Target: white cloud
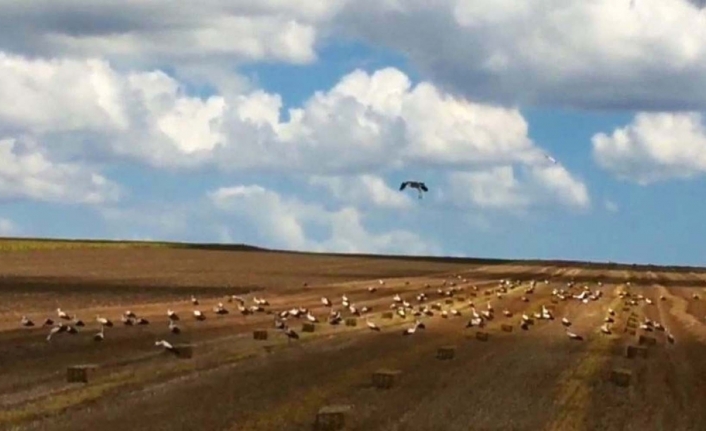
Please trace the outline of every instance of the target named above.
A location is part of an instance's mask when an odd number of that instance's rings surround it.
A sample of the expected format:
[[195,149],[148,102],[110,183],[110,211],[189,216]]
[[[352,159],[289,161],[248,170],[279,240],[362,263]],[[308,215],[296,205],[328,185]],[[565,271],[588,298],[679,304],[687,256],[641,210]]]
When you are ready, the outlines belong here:
[[336,10],[339,0],[305,0],[294,3],[281,0],[247,0],[231,1],[209,0],[197,4],[156,0],[140,2],[128,2],[109,0],[87,6],[83,2],[75,0],[48,1],[40,0],[31,4],[12,0],[0,3],[0,32],[3,48],[10,51],[39,55],[59,53],[70,56],[106,56],[115,60],[128,59],[149,64],[192,62],[217,57],[226,62],[276,60],[302,63],[315,59],[314,46],[317,35],[316,24],[326,19]]
[[706,173],[706,126],[701,115],[697,113],[642,113],[636,115],[632,123],[617,129],[610,135],[599,133],[592,138],[594,158],[600,166],[622,179],[633,181],[643,185],[675,178],[689,178]]
[[386,46],[406,54],[425,76],[441,86],[476,100],[582,107],[586,108],[687,109],[706,106],[706,16],[687,0],[641,1],[631,10],[628,0],[473,0],[403,1],[358,0],[348,2],[337,16],[334,25],[339,33],[355,36],[372,44]]
[[46,158],[44,154],[30,142],[21,143],[14,139],[0,139],[0,200],[27,199],[60,203],[70,203],[99,204],[107,202],[117,201],[123,192],[118,185],[80,164],[70,163],[59,163],[53,162]]
[[222,94],[232,92],[233,80],[230,72],[244,63],[271,61],[305,64],[317,60],[316,49],[328,41],[353,36],[377,46],[382,45],[407,55],[427,79],[446,89],[478,101],[600,107],[655,109],[693,109],[706,105],[706,17],[688,0],[641,1],[632,9],[628,0],[535,0],[526,3],[509,0],[297,0],[210,0],[196,3],[155,0],[141,2],[103,1],[87,6],[79,0],[39,0],[32,2],[6,0],[0,3],[0,50],[32,57],[103,58],[115,63],[120,70],[173,66],[179,76],[216,85]]
[[189,203],[167,205],[158,203],[151,203],[146,205],[134,206],[105,206],[98,209],[101,216],[108,224],[111,231],[118,236],[124,232],[124,228],[139,230],[143,229],[149,232],[157,232],[163,237],[173,238],[177,237],[189,229],[189,221],[192,213],[189,209]]
[[13,221],[5,218],[0,218],[0,236],[11,236],[16,235],[20,232],[18,228]]
[[[439,254],[439,248],[431,242],[424,240],[414,233],[402,230],[394,230],[384,233],[374,233],[367,230],[363,222],[363,216],[356,208],[348,206],[334,210],[330,210],[317,203],[307,203],[294,198],[285,198],[276,192],[257,185],[239,185],[215,190],[207,194],[214,207],[228,214],[239,216],[257,229],[260,234],[266,238],[267,246],[288,249],[303,249],[319,251],[416,254]],[[313,239],[314,231],[328,232],[324,239],[320,240]],[[237,222],[239,229],[245,229],[242,223]]]
[[[543,151],[528,138],[528,125],[518,110],[474,103],[454,97],[425,82],[413,86],[405,73],[393,68],[385,68],[371,74],[357,70],[345,76],[328,92],[317,92],[299,108],[289,110],[289,120],[281,120],[282,99],[279,95],[257,90],[243,94],[214,95],[204,98],[189,95],[180,81],[160,71],[120,73],[103,60],[44,60],[5,55],[0,59],[0,98],[23,100],[21,110],[0,109],[0,132],[9,131],[30,135],[50,153],[64,157],[101,160],[122,157],[162,168],[192,168],[216,166],[225,171],[284,172],[330,177],[327,187],[339,198],[381,206],[402,208],[407,201],[387,188],[372,172],[385,170],[464,169],[519,164],[533,168],[545,184],[554,184],[546,191],[566,196],[566,202],[582,193],[568,173],[561,169],[547,169]],[[343,187],[342,179],[357,175],[356,187]]]
[[607,211],[614,213],[619,212],[619,206],[614,202],[610,200],[605,200],[604,204]]
[[527,206],[530,202],[529,196],[523,194],[511,166],[505,166],[478,172],[457,172],[449,175],[450,185],[454,198],[460,201],[469,200],[478,206],[489,208],[507,207],[511,208]]
[[577,209],[589,208],[590,200],[586,186],[581,182],[573,178],[562,166],[553,165],[534,166],[529,169],[522,169],[524,175],[517,175],[517,171],[511,166],[503,166],[471,172],[454,172],[448,175],[449,198],[459,205],[470,204],[481,208],[494,209],[506,209],[518,211],[526,210],[533,206],[558,203]]
[[532,167],[531,174],[532,180],[540,190],[540,192],[560,202],[576,208],[587,208],[590,204],[590,199],[587,187],[584,183],[572,177],[570,173],[562,166],[552,165],[546,166],[536,166]]
[[310,184],[328,189],[337,200],[361,207],[375,207],[393,209],[405,209],[410,208],[412,202],[409,197],[388,186],[383,178],[372,175],[363,174],[358,176],[336,176],[332,177],[314,176],[310,178]]

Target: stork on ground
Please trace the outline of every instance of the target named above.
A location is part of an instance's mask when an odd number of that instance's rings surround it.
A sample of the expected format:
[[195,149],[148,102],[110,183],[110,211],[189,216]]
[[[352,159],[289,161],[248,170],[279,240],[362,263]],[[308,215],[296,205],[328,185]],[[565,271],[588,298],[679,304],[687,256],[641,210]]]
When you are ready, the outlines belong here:
[[583,339],[583,337],[582,336],[569,331],[567,329],[566,333],[569,338],[573,340],[582,341]]
[[179,327],[177,325],[174,320],[169,320],[169,325],[168,327],[171,333],[175,334],[179,334],[181,331]]
[[101,325],[100,331],[94,335],[93,339],[95,340],[93,341],[103,341],[104,339],[104,330],[105,326],[103,325]]
[[298,339],[300,338],[298,333],[291,328],[287,327],[286,327],[283,332],[288,338],[288,342],[291,342],[292,339]]
[[67,325],[63,324],[64,323],[59,323],[59,324],[51,328],[46,340],[49,341],[51,340],[52,336],[58,333],[65,332],[67,331]]
[[160,346],[164,348],[164,349],[173,353],[176,353],[176,350],[172,344],[165,340],[160,340],[155,342],[155,346],[160,347]]
[[113,323],[109,319],[99,316],[101,315],[96,315],[96,321],[103,326],[113,327]]
[[60,309],[62,308],[57,308],[57,316],[62,319],[67,320],[71,320],[71,317],[64,311]]

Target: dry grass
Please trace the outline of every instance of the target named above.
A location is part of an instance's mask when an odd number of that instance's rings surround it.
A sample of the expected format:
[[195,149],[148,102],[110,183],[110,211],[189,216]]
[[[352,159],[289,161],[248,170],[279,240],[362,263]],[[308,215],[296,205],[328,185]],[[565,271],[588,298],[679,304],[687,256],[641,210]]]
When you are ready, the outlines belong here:
[[0,238],[0,252],[47,250],[81,249],[100,248],[122,249],[137,248],[185,248],[188,246],[182,244],[165,242],[137,241],[120,241],[98,240],[77,240],[14,238]]
[[[528,330],[503,331],[508,325],[517,326],[521,315],[551,304],[551,289],[560,284],[539,285],[528,303],[522,302],[523,288],[511,290],[502,300],[481,294],[501,278],[516,277],[561,280],[597,271],[583,268],[510,265],[472,265],[454,262],[227,251],[180,249],[167,244],[157,246],[105,245],[75,243],[70,247],[39,245],[26,241],[26,253],[7,253],[0,272],[4,282],[0,297],[0,347],[0,428],[59,430],[101,429],[105,431],[170,429],[168,421],[178,421],[185,429],[242,430],[310,430],[318,409],[327,404],[352,404],[355,412],[347,423],[350,430],[388,430],[547,429],[624,429],[635,408],[622,401],[626,390],[648,408],[639,420],[642,430],[659,429],[660,418],[670,418],[675,431],[706,423],[699,377],[706,374],[698,344],[706,331],[700,320],[691,315],[689,288],[633,287],[632,291],[661,292],[669,297],[651,308],[635,307],[636,312],[667,324],[681,342],[667,348],[661,337],[644,361],[627,360],[624,345],[634,341],[623,331],[630,313],[618,313],[614,335],[604,336],[597,331],[608,307],[618,308],[614,285],[605,282],[604,299],[584,305],[571,300],[554,303],[556,322],[539,320]],[[184,318],[182,336],[167,334],[165,310],[170,307],[186,317],[193,308],[186,300],[195,291],[207,311],[227,294],[250,291],[269,299],[274,311],[305,305],[323,321],[329,310],[318,301],[323,294],[337,302],[343,292],[358,306],[373,306],[372,320],[383,330],[375,333],[359,322],[357,326],[316,324],[314,333],[300,333],[301,340],[291,342],[272,327],[272,315],[241,316],[236,312],[219,318],[210,313],[204,323]],[[17,328],[18,313],[30,309],[36,321],[59,305],[87,317],[99,312],[116,320],[127,307],[153,322],[146,328],[111,327],[101,345],[90,340],[95,324],[76,336],[64,336],[46,344],[44,329]],[[480,310],[489,299],[496,309],[496,316],[481,332],[489,334],[488,342],[476,341],[476,329],[464,329],[470,314],[467,304],[454,300],[450,305],[435,292],[443,281],[459,273],[482,289],[474,300]],[[414,323],[414,317],[384,319],[392,296],[398,293],[410,302],[422,290],[445,309],[458,308],[464,317],[424,318],[428,328],[406,338],[400,334]],[[102,370],[86,385],[65,384],[65,366],[79,363],[98,363]],[[645,368],[644,376],[627,388],[619,388],[609,382],[610,369],[627,365]],[[154,340],[166,337],[175,343],[194,344],[194,358],[180,359],[154,349]],[[379,391],[371,384],[371,374],[380,369],[396,369],[405,375],[391,390]],[[559,318],[569,314],[574,331],[588,337],[581,344],[565,337]],[[453,360],[439,361],[436,353],[441,346],[456,346]],[[253,339],[253,330],[270,328],[267,341]],[[366,289],[380,277],[387,281],[374,295]],[[646,280],[664,280],[666,276],[655,272],[639,275]],[[614,271],[612,278],[638,277],[633,273]],[[500,312],[506,307],[514,316],[506,319]],[[688,286],[691,274],[676,281]],[[8,243],[1,250],[23,250]],[[672,398],[652,397],[651,393],[666,393]],[[302,320],[290,325],[299,331]],[[668,408],[685,414],[674,416]]]

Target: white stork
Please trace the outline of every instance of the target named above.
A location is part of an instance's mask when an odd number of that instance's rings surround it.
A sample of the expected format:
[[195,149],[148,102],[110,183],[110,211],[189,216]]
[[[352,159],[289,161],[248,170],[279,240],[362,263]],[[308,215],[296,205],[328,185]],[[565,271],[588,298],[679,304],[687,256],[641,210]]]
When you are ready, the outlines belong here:
[[160,346],[164,348],[166,350],[171,352],[175,352],[176,351],[173,345],[167,341],[165,340],[160,340],[155,342],[155,346]]
[[101,315],[96,315],[96,321],[103,326],[111,327],[113,326],[113,322],[106,318],[99,316]]
[[582,336],[569,331],[567,329],[566,333],[569,338],[573,340],[582,341],[583,339],[583,337]]
[[406,182],[402,182],[399,189],[400,191],[404,190],[408,186],[412,188],[417,189],[418,193],[418,199],[422,199],[422,192],[428,192],[428,189],[424,182],[414,181],[404,181]]
[[104,339],[104,330],[105,326],[101,325],[101,328],[99,332],[95,334],[93,338],[95,342],[96,341],[103,341]]

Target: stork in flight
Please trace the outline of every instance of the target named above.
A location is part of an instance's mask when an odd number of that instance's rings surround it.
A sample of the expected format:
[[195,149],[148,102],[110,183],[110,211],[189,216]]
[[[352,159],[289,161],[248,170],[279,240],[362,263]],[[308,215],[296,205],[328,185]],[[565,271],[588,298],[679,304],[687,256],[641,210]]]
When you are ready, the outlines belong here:
[[406,181],[401,183],[399,190],[401,191],[403,190],[408,186],[412,188],[414,188],[418,190],[418,198],[422,200],[422,192],[428,192],[428,189],[424,182],[412,181]]

